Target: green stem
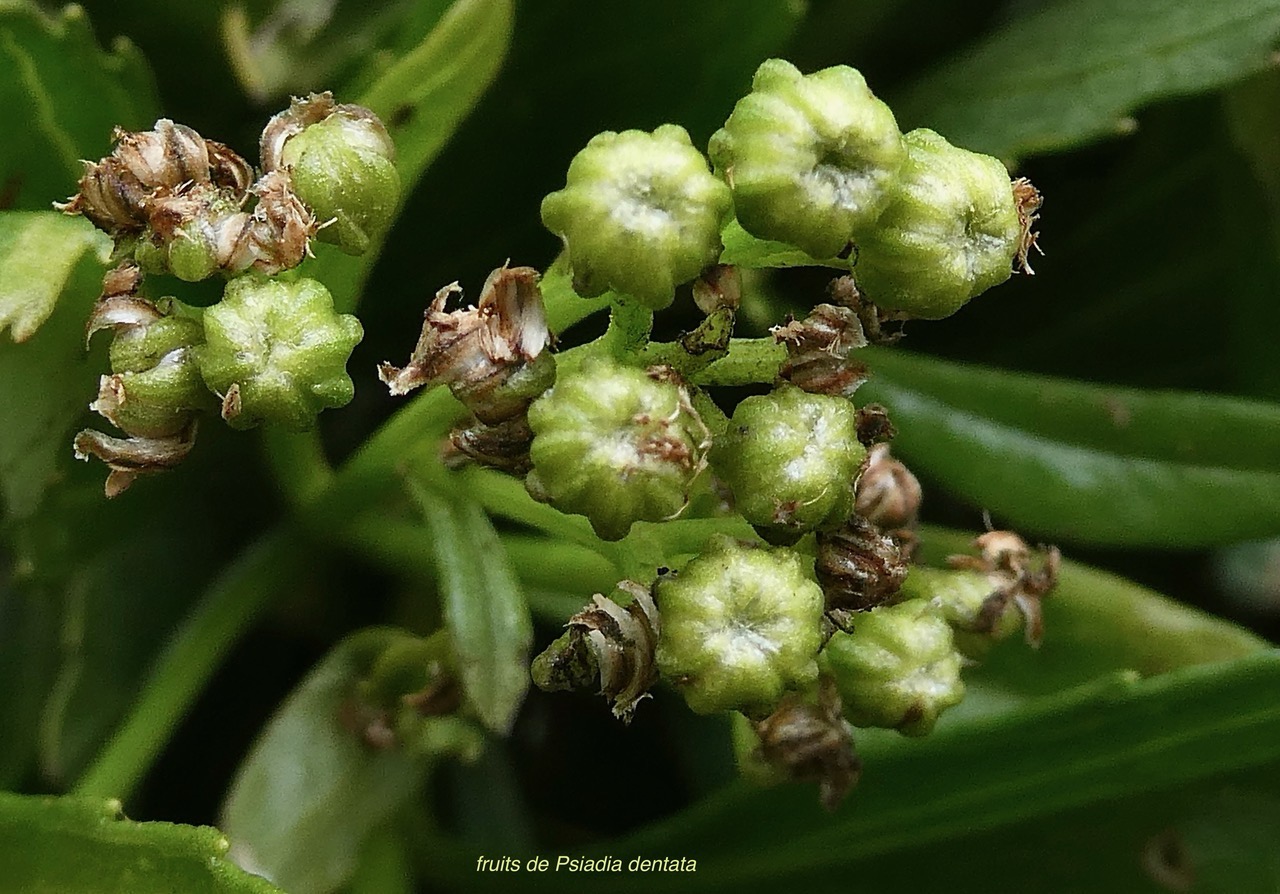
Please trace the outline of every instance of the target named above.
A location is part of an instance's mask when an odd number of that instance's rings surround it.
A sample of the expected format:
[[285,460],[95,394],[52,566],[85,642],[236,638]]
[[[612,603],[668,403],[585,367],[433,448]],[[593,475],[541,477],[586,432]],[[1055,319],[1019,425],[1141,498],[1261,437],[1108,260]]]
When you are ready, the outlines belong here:
[[643,354],[646,363],[670,365],[695,384],[705,386],[735,386],[773,382],[787,356],[786,348],[770,337],[754,339],[732,339],[727,356],[702,366],[697,358],[691,357],[678,342],[649,343]]
[[132,711],[74,787],[74,794],[125,799],[153,762],[222,659],[273,598],[295,587],[308,568],[305,554],[289,530],[280,528],[259,540],[217,579],[188,617],[155,664]]
[[263,429],[262,443],[268,464],[288,503],[295,508],[305,506],[333,485],[335,473],[327,458],[318,429],[302,432],[292,432],[274,425]]
[[611,312],[609,327],[602,341],[602,347],[621,362],[633,362],[637,355],[641,354],[647,343],[653,326],[653,311],[640,303],[628,300],[622,300],[615,303]]

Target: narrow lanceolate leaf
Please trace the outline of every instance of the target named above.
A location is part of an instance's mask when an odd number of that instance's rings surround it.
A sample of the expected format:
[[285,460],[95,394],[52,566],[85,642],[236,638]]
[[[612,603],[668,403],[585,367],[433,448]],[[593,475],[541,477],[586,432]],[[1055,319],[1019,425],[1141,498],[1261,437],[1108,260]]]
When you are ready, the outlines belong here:
[[113,126],[136,129],[154,121],[158,104],[154,83],[144,59],[127,39],[117,39],[110,52],[104,52],[96,41],[84,10],[79,5],[68,5],[55,15],[47,15],[30,0],[0,0],[0,104],[8,127],[0,144],[0,208],[47,209],[51,201],[71,195],[82,172],[80,159],[102,157],[109,149]]
[[922,78],[893,105],[905,127],[930,126],[958,145],[1010,159],[1022,155],[1065,148],[1131,129],[1130,113],[1153,100],[1215,89],[1268,67],[1280,25],[1280,3],[1275,0],[1218,0],[1212,3],[1187,3],[1182,0],[1056,0],[1043,8],[1008,22],[979,45]]
[[268,877],[287,891],[325,894],[344,885],[356,870],[364,841],[416,793],[426,769],[422,756],[400,746],[379,747],[367,740],[359,726],[358,686],[385,652],[408,634],[376,627],[352,635],[336,647],[307,676],[270,721],[238,771],[222,810],[221,824],[232,843],[230,855],[240,866]]
[[[421,43],[388,67],[359,97],[345,98],[370,108],[384,120],[396,146],[396,167],[406,196],[490,85],[501,66],[511,40],[514,13],[512,0],[457,0]],[[380,244],[357,258],[321,246],[315,261],[307,265],[308,274],[327,284],[340,311],[354,308],[361,288],[378,255]]]
[[419,506],[431,530],[431,546],[436,556],[446,624],[451,634],[466,696],[481,721],[490,729],[501,734],[508,732],[529,684],[529,652],[533,637],[530,613],[503,546],[487,515],[478,504],[457,491],[447,497],[435,495],[414,481],[408,481],[411,496]]
[[1176,547],[1196,547],[1280,535],[1280,406],[1210,394],[1132,390],[973,367],[901,352],[867,351],[874,375],[858,398],[886,403],[899,430],[894,449],[915,468],[978,508],[990,510],[1003,522],[1028,533],[1082,543]]
[[[1035,700],[1015,710],[939,727],[930,737],[907,742],[895,735],[859,737],[864,769],[858,789],[833,816],[820,808],[810,787],[791,784],[763,790],[745,782],[732,785],[688,810],[632,835],[594,847],[589,855],[664,857],[675,855],[697,859],[696,872],[665,873],[661,885],[663,891],[698,891],[710,876],[725,890],[794,887],[799,879],[822,878],[812,890],[847,890],[860,861],[899,853],[898,876],[906,884],[884,890],[932,890],[911,885],[912,851],[927,847],[928,861],[945,841],[986,831],[995,836],[1093,804],[1114,808],[1137,798],[1230,777],[1233,773],[1276,765],[1280,758],[1280,706],[1273,695],[1280,684],[1280,653],[1273,650],[1230,663],[1192,667],[1142,681],[1123,673],[1068,692]],[[507,890],[511,883],[476,875],[474,853],[461,849],[444,857],[438,870],[469,890]],[[642,872],[610,876],[610,892],[653,891],[653,879]],[[553,875],[523,877],[528,890],[554,890],[564,884]],[[829,877],[843,873],[844,887],[830,885]]]
[[91,254],[104,264],[110,252],[110,240],[82,218],[73,218],[50,211],[46,212],[14,212],[0,215],[0,331],[8,329],[13,341],[22,342],[30,338],[48,317],[81,258]]
[[263,879],[244,872],[227,860],[228,841],[217,829],[156,822],[132,822],[122,817],[119,802],[77,797],[37,797],[0,793],[0,894],[52,894],[59,891],[80,894],[169,894],[178,890],[188,894],[280,894],[279,890]]
[[98,292],[108,241],[82,219],[70,219],[48,210],[44,212],[0,212],[0,328],[7,324],[20,345],[0,336],[0,488],[6,512],[12,516],[30,515],[57,472],[58,463],[70,456],[70,432],[95,391],[99,371],[84,358],[84,320]]

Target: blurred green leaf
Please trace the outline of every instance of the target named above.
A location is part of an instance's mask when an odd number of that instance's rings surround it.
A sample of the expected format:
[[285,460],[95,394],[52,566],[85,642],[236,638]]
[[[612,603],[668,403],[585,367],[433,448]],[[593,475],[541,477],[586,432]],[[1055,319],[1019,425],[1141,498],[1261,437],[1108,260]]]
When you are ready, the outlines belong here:
[[174,894],[280,894],[279,890],[261,879],[244,872],[226,860],[227,841],[217,829],[156,822],[138,823],[123,819],[118,802],[87,798],[27,797],[0,792],[0,892],[8,894],[52,894],[59,891],[80,894]]
[[[1269,71],[1242,84],[1225,94],[1224,111],[1233,139],[1247,161],[1254,181],[1238,170],[1223,176],[1220,188],[1225,213],[1219,216],[1224,234],[1236,247],[1245,247],[1251,253],[1251,263],[1235,265],[1234,274],[1243,287],[1231,289],[1232,313],[1229,321],[1233,337],[1231,359],[1239,374],[1239,386],[1248,393],[1280,400],[1280,365],[1276,364],[1273,333],[1280,330],[1280,142],[1276,136],[1280,131],[1280,72]],[[1264,221],[1241,215],[1238,209],[1261,203],[1266,213]]]
[[[57,587],[55,604],[61,607],[58,677],[49,692],[41,720],[40,766],[45,779],[64,784],[74,781],[134,701],[138,688],[163,644],[186,611],[206,573],[209,556],[187,545],[187,538],[203,531],[198,519],[181,531],[152,532],[144,527],[148,514],[134,512],[107,514],[91,504],[83,508],[88,518],[119,523],[123,514],[133,524],[108,539],[80,533],[71,549],[61,557],[67,576]],[[92,499],[103,502],[95,487]],[[184,561],[173,561],[173,556],[184,556]]]
[[[355,101],[375,111],[387,125],[396,145],[396,165],[406,197],[497,75],[511,39],[514,12],[511,0],[457,0],[421,42],[384,70]],[[326,283],[341,310],[353,309],[364,283],[382,248],[378,244],[357,259],[329,246],[317,246],[317,257],[305,266],[306,274]]]
[[947,489],[1026,532],[1083,543],[1195,547],[1280,534],[1280,407],[1210,394],[1144,391],[1100,386],[961,365],[897,351],[867,351],[874,375],[859,398],[886,403],[901,433],[894,445],[905,459]]
[[355,870],[364,840],[416,794],[427,768],[426,755],[401,747],[377,748],[363,740],[359,728],[358,686],[386,651],[413,637],[396,630],[377,628],[357,632],[338,645],[314,668],[279,709],[241,765],[223,806],[221,824],[232,843],[230,856],[239,866],[267,877],[292,894],[324,894],[345,884]]
[[[776,878],[802,867],[834,867],[890,849],[922,846],[962,832],[1006,826],[1093,802],[1129,796],[1280,760],[1280,709],[1272,695],[1280,681],[1280,653],[1273,651],[1227,664],[1196,666],[1142,681],[1118,676],[1104,683],[1037,700],[1018,710],[942,730],[907,747],[897,738],[875,740],[883,745],[861,749],[867,771],[859,789],[834,818],[821,812],[811,791],[798,787],[758,792],[737,786],[677,819],[626,842],[632,851],[657,853],[666,850],[708,854],[698,872],[714,873],[721,883]],[[778,823],[787,824],[786,841],[776,841]],[[725,840],[724,832],[731,827],[738,833]]]
[[96,356],[85,356],[83,323],[97,294],[108,245],[85,221],[65,218],[53,212],[0,212],[0,308],[22,345],[0,339],[0,487],[8,516],[28,516],[35,508],[48,485],[57,477],[57,466],[70,455],[70,434],[74,424],[96,392]]
[[24,780],[35,759],[40,714],[56,672],[56,645],[58,638],[57,602],[44,598],[46,594],[7,584],[0,586],[0,717],[4,717],[4,728],[0,735],[0,788],[15,788]]
[[330,88],[350,67],[371,57],[390,37],[407,31],[421,35],[427,28],[415,29],[408,18],[419,20],[428,15],[427,27],[442,14],[449,0],[413,3],[408,0],[378,4],[365,4],[341,0],[279,0],[254,17],[246,3],[231,3],[222,12],[223,38],[242,86],[258,104],[282,97]]
[[98,158],[108,151],[113,126],[135,129],[152,123],[158,106],[154,83],[145,61],[130,42],[119,38],[108,53],[99,48],[83,8],[72,3],[52,17],[27,0],[0,0],[0,104],[10,125],[0,146],[0,208],[48,209],[50,201],[70,195],[83,171],[79,160]]
[[49,316],[81,259],[87,255],[95,256],[99,263],[105,264],[111,252],[111,240],[82,218],[75,218],[52,212],[14,212],[0,215],[0,332],[7,328],[14,342],[22,343],[30,338]]
[[446,623],[452,638],[466,697],[486,727],[500,734],[508,733],[529,685],[528,661],[532,638],[532,619],[501,541],[482,507],[456,490],[448,497],[438,496],[409,479],[410,495],[423,513],[431,532],[430,548],[435,554]]
[[[1086,891],[1090,894],[1165,894],[1172,890],[1189,890],[1206,894],[1273,894],[1277,889],[1276,865],[1272,858],[1280,800],[1275,764],[1242,774],[1094,805],[992,831],[964,834],[920,848],[906,847],[851,864],[844,871],[857,876],[861,885],[880,894],[910,894],[945,890],[954,894],[986,894],[996,878],[1023,891]],[[833,892],[848,890],[838,874],[825,867],[788,874],[788,884],[808,891]]]
[[1155,99],[1212,90],[1267,68],[1280,27],[1280,4],[1273,0],[1220,0],[1209,5],[1175,0],[1059,0],[1008,23],[972,49],[921,78],[893,105],[905,127],[928,126],[958,145],[1009,159],[1066,148],[1133,129],[1126,116]]
[[[758,889],[831,875],[856,878],[859,861],[899,853],[898,871],[910,882],[914,853],[936,854],[951,839],[991,832],[993,838],[1073,809],[1119,803],[1280,761],[1280,708],[1273,697],[1280,680],[1280,652],[1272,651],[1229,663],[1196,666],[1146,680],[1120,674],[1068,692],[1031,701],[1016,710],[942,727],[924,739],[908,740],[893,734],[858,737],[865,770],[859,787],[834,815],[822,810],[811,786],[784,786],[765,790],[739,782],[673,817],[626,837],[591,848],[592,855],[696,858],[697,873],[663,873],[662,890],[700,890],[710,876],[721,887]],[[461,847],[439,854],[439,876],[467,890],[510,889],[510,882],[474,874],[474,850]],[[655,878],[640,872],[609,876],[610,891],[652,891]],[[564,879],[552,874],[520,877],[521,890],[563,889]],[[1142,842],[1139,838],[1131,850],[1136,861]],[[1054,856],[1075,852],[1058,845]]]

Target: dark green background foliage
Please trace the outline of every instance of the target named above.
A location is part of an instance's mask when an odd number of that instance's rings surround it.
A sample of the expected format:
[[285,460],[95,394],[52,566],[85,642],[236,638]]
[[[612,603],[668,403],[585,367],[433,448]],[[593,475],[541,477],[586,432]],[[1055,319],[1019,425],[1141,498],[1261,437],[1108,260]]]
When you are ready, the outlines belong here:
[[[1260,542],[1280,535],[1280,100],[1278,0],[719,0],[715,2],[250,0],[243,5],[114,0],[61,11],[0,0],[0,327],[0,491],[4,502],[0,622],[0,788],[27,795],[77,793],[59,802],[0,795],[0,891],[268,890],[229,864],[215,831],[123,822],[103,799],[120,796],[131,818],[212,825],[235,770],[276,708],[314,666],[257,759],[310,766],[327,781],[292,796],[252,793],[264,807],[239,830],[257,847],[286,849],[299,893],[335,877],[351,892],[498,889],[971,890],[1271,892],[1280,884],[1280,656],[1264,641],[1280,633],[1280,581]],[[1016,277],[944,322],[910,324],[904,350],[872,351],[865,397],[887,403],[901,432],[896,448],[925,482],[927,522],[975,532],[992,520],[1061,546],[1068,560],[1039,653],[1008,643],[974,674],[969,699],[923,741],[860,733],[865,778],[839,813],[826,815],[805,786],[758,790],[736,780],[725,726],[690,715],[670,691],[643,705],[626,730],[594,699],[524,694],[523,644],[545,645],[568,614],[636,562],[706,531],[641,532],[624,554],[594,540],[582,523],[526,501],[518,483],[480,474],[446,478],[430,457],[453,412],[440,395],[419,399],[358,450],[397,408],[373,373],[377,361],[405,356],[434,289],[458,279],[473,299],[487,272],[505,260],[547,268],[559,248],[537,218],[540,197],[561,186],[569,159],[597,131],[681,123],[702,146],[766,57],[785,56],[806,70],[842,63],[858,66],[907,128],[925,124],[1031,178],[1046,196],[1035,276]],[[41,213],[73,191],[80,159],[106,154],[112,125],[145,128],[161,113],[255,157],[257,131],[288,96],[317,88],[371,105],[391,122],[410,195],[375,263],[319,249],[309,270],[362,317],[367,335],[351,362],[356,402],[322,418],[320,441],[205,426],[190,461],[109,503],[101,497],[101,469],[72,462],[70,444],[104,363],[101,346],[84,354],[82,320],[96,293],[106,244],[82,225]],[[359,664],[347,633],[379,623],[427,634],[443,623],[452,631],[474,716],[488,731],[484,754],[470,766],[449,760],[476,730],[436,729],[420,754],[384,765],[314,728],[330,706],[324,680]],[[696,875],[475,875],[480,853],[695,856]],[[826,274],[778,269],[755,282],[739,336],[820,299]],[[925,539],[935,561],[965,541],[933,527]],[[192,304],[215,300],[211,285],[164,284]],[[693,319],[673,310],[658,323],[670,335]],[[569,346],[601,331],[591,321],[565,335]],[[421,468],[406,494],[397,462]]]

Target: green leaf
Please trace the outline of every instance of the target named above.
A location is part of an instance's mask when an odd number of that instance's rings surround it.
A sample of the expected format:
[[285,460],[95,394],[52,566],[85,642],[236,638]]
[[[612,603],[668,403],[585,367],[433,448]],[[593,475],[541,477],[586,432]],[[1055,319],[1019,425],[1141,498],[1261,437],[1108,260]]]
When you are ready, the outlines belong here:
[[80,160],[97,158],[108,152],[113,126],[135,129],[151,124],[158,106],[154,84],[144,59],[130,42],[118,38],[109,54],[99,48],[83,8],[69,4],[58,15],[48,16],[29,0],[0,0],[0,103],[8,124],[4,141],[0,141],[0,208],[48,209],[50,202],[73,193],[82,171]]
[[[834,818],[821,812],[810,790],[790,788],[762,792],[736,786],[696,810],[697,824],[676,819],[629,841],[632,850],[661,852],[664,847],[711,851],[698,871],[716,874],[723,884],[752,878],[757,883],[800,867],[828,867],[897,848],[925,845],[958,833],[1007,826],[1093,802],[1134,795],[1280,760],[1280,710],[1272,695],[1280,679],[1280,653],[1273,651],[1224,665],[1200,666],[1141,681],[1121,676],[1102,684],[1038,700],[1022,709],[943,730],[906,748],[894,737],[862,749],[866,772],[859,790]],[[770,837],[782,821],[789,832],[784,843]],[[730,825],[740,832],[730,846],[721,836]]]
[[[1224,109],[1234,141],[1249,163],[1254,184],[1243,175],[1223,179],[1221,189],[1225,211],[1217,219],[1225,237],[1235,245],[1249,245],[1255,259],[1248,265],[1233,265],[1234,278],[1243,281],[1229,291],[1233,312],[1228,319],[1233,336],[1230,357],[1238,369],[1240,387],[1250,394],[1280,400],[1280,367],[1274,361],[1274,341],[1270,334],[1280,330],[1280,234],[1280,142],[1275,137],[1280,124],[1280,72],[1269,71],[1226,93]],[[1238,212],[1245,203],[1261,204],[1266,218],[1262,221],[1246,218]]]
[[1086,891],[1090,894],[1160,894],[1183,889],[1215,894],[1273,894],[1277,889],[1277,864],[1273,858],[1280,790],[1276,786],[1277,765],[1206,782],[1091,806],[988,832],[962,834],[918,848],[909,846],[850,864],[837,874],[825,868],[788,874],[788,885],[808,891],[842,893],[841,875],[855,875],[863,889],[883,894],[942,891],[952,894],[988,894],[994,879],[1013,881],[1019,891]]
[[21,343],[30,338],[49,316],[80,260],[91,253],[104,265],[110,254],[111,240],[82,218],[74,218],[52,212],[16,212],[0,215],[0,332],[8,328],[14,342]]
[[1128,114],[1153,100],[1215,89],[1268,67],[1280,24],[1280,4],[1273,0],[1220,0],[1211,4],[1192,4],[1176,0],[1060,0],[1009,22],[973,49],[922,77],[893,105],[904,125],[932,127],[958,145],[1008,159],[1070,147],[1132,129]]
[[[697,872],[662,874],[663,891],[699,890],[709,876],[721,887],[754,890],[837,874],[845,881],[857,877],[858,862],[882,855],[903,854],[895,865],[905,881],[912,881],[910,852],[923,848],[930,861],[947,840],[989,832],[993,841],[1039,820],[1095,804],[1114,811],[1120,803],[1280,762],[1280,709],[1273,695],[1280,683],[1280,652],[1270,651],[1231,663],[1199,666],[1142,681],[1122,674],[1076,690],[1032,701],[1019,709],[940,728],[924,739],[858,734],[864,773],[859,787],[834,815],[821,810],[812,786],[787,785],[765,790],[738,782],[683,812],[627,837],[594,847],[591,855],[687,856],[697,860]],[[511,883],[476,875],[473,849],[461,847],[438,855],[437,875],[467,890],[501,889]],[[642,873],[610,876],[610,891],[652,891],[654,878]],[[560,886],[561,878],[522,876],[528,890]],[[900,890],[933,890],[910,885]]]
[[406,480],[410,495],[428,522],[439,577],[445,620],[452,638],[466,697],[485,726],[502,735],[509,731],[529,684],[529,651],[532,644],[532,620],[502,543],[487,515],[478,504],[455,490],[448,498],[435,495],[411,479]]
[[57,680],[47,692],[40,728],[40,766],[45,779],[64,784],[76,779],[133,703],[138,688],[208,573],[210,556],[189,544],[187,538],[214,536],[199,519],[189,521],[180,532],[146,530],[150,509],[161,506],[174,514],[183,511],[180,503],[161,504],[153,498],[115,511],[107,508],[97,486],[86,496],[94,502],[82,507],[83,517],[121,532],[107,539],[92,536],[93,524],[84,524],[60,559],[68,574],[47,597],[61,609]]
[[[385,70],[355,101],[375,111],[387,125],[396,145],[396,165],[405,195],[409,193],[497,75],[511,39],[514,12],[511,0],[457,0],[423,41]],[[330,246],[317,246],[317,257],[306,265],[306,274],[326,283],[340,311],[353,309],[362,287],[382,247],[378,244],[356,259]]]
[[102,264],[109,249],[108,241],[85,221],[66,218],[53,212],[4,212],[0,214],[0,313],[22,345],[0,340],[0,487],[9,516],[28,516],[38,504],[47,486],[58,476],[57,467],[70,456],[70,430],[96,392],[98,354],[86,356],[84,348],[84,321],[99,291]]
[[900,432],[894,446],[906,461],[945,488],[1025,532],[1082,543],[1183,547],[1219,544],[1280,534],[1280,407],[1217,395],[1115,388],[967,366],[896,351],[866,351],[874,375],[858,399],[886,403]]
[[288,891],[324,894],[343,885],[356,869],[364,840],[416,794],[427,769],[423,756],[403,747],[375,748],[365,743],[357,731],[344,727],[341,718],[351,712],[360,682],[373,670],[380,656],[410,637],[399,631],[377,628],[355,633],[333,649],[303,680],[268,724],[239,769],[223,806],[221,824],[232,843],[230,855],[240,866],[267,877]]
[[53,894],[60,891],[81,894],[169,894],[179,891],[190,894],[280,894],[279,890],[260,878],[247,874],[226,860],[228,842],[217,829],[156,822],[132,822],[122,817],[119,802],[87,798],[29,797],[0,792],[0,891],[4,894]]
[[[1043,696],[1081,685],[1108,674],[1128,670],[1147,676],[1166,673],[1184,667],[1243,658],[1271,647],[1265,640],[1238,626],[1168,598],[1125,579],[1064,558],[1056,588],[1043,601],[1045,633],[1041,647],[1031,650],[1018,639],[993,648],[980,666],[966,673],[966,681],[1018,697]],[[928,526],[922,529],[921,562],[942,565],[949,554],[973,554],[972,536]]]
[[826,266],[845,271],[850,270],[850,261],[837,258],[817,260],[795,247],[781,242],[759,239],[746,232],[735,218],[725,228],[722,234],[724,249],[719,262],[747,268],[769,268]]
[[0,591],[0,717],[5,718],[5,732],[0,737],[0,788],[16,788],[27,775],[35,759],[40,715],[48,690],[56,673],[56,645],[58,640],[57,605],[39,592],[29,592],[8,582]]
[[320,90],[341,79],[348,69],[378,53],[384,44],[407,33],[419,37],[442,15],[450,0],[433,0],[423,3],[395,2],[379,4],[363,4],[338,0],[277,0],[252,20],[245,3],[229,4],[222,13],[222,34],[240,83],[259,105],[277,98]]

